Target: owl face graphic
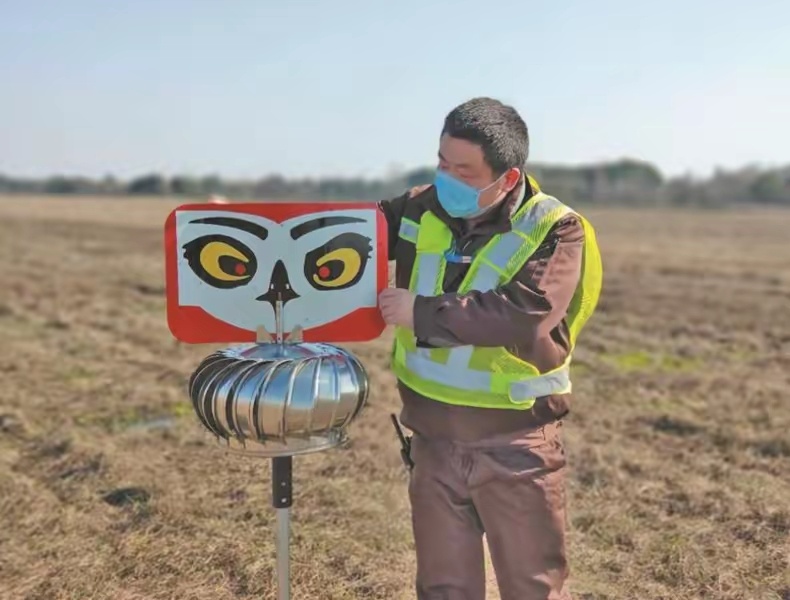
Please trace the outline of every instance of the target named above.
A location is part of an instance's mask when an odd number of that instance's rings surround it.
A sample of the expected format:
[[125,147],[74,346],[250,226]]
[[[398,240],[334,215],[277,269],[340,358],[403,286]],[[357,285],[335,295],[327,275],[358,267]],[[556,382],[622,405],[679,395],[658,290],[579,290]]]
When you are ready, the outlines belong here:
[[386,228],[374,204],[322,203],[237,204],[219,207],[196,205],[181,207],[172,212],[165,227],[168,273],[168,310],[170,329],[178,339],[195,342],[251,341],[260,325],[273,334],[276,327],[275,309],[279,301],[284,334],[299,326],[303,328],[305,341],[335,341],[369,339],[380,334],[384,326],[377,308],[378,293],[386,284]]

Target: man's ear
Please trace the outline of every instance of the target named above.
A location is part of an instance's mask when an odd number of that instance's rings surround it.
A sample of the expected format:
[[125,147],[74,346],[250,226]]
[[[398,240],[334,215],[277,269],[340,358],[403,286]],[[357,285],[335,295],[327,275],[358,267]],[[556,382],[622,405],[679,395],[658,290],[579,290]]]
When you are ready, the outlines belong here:
[[508,192],[512,191],[519,183],[522,177],[522,173],[520,169],[514,167],[508,170],[505,175],[505,181]]

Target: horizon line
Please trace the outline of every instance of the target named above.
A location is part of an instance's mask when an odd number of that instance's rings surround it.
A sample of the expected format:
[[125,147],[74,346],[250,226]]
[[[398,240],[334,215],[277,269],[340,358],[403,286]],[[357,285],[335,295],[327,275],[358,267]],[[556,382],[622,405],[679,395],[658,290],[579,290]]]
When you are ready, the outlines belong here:
[[[326,179],[365,180],[390,180],[417,171],[434,169],[434,166],[425,165],[412,167],[392,166],[377,174],[367,175],[348,173],[337,174],[321,173],[290,175],[274,171],[259,175],[227,175],[218,170],[200,172],[151,168],[138,170],[135,174],[119,175],[110,171],[93,175],[63,170],[37,174],[18,174],[0,169],[0,176],[9,179],[29,179],[36,180],[57,178],[74,179],[86,179],[98,181],[109,178],[121,181],[130,180],[153,175],[159,175],[166,179],[179,177],[198,178],[216,177],[230,181],[258,181],[275,177],[293,181]],[[579,170],[623,164],[637,164],[655,169],[663,179],[688,178],[697,179],[709,179],[717,173],[735,173],[753,170],[760,171],[772,171],[790,169],[790,162],[776,162],[772,164],[761,161],[744,162],[740,166],[711,168],[709,174],[703,174],[690,169],[673,174],[662,170],[658,164],[646,159],[624,156],[623,157],[596,161],[540,162],[527,162],[525,171],[529,172],[531,167],[541,169],[566,169]]]

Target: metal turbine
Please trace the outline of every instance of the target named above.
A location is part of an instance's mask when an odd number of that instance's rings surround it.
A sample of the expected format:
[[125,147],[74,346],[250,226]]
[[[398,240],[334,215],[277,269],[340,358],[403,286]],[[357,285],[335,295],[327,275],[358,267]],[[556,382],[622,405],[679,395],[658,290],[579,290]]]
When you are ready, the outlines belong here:
[[346,427],[360,412],[369,397],[369,380],[362,363],[352,354],[338,347],[323,343],[302,343],[300,328],[295,329],[285,341],[282,329],[283,302],[280,297],[275,305],[276,331],[274,341],[264,328],[258,328],[258,342],[230,347],[212,353],[203,360],[189,379],[189,393],[194,409],[202,424],[233,452],[272,459],[272,503],[277,513],[277,535],[276,539],[278,596],[281,600],[290,598],[290,567],[289,563],[290,509],[292,502],[292,456],[334,448],[347,440]]

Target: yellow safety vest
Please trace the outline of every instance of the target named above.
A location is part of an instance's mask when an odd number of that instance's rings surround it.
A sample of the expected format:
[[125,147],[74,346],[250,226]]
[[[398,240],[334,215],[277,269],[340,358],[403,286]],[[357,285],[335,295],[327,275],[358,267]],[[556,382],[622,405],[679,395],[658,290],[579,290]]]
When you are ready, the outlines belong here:
[[[469,345],[435,348],[417,348],[413,331],[396,326],[392,357],[392,370],[402,382],[424,396],[449,404],[502,409],[530,409],[538,397],[571,392],[570,370],[571,352],[565,362],[556,369],[542,373],[532,364],[517,357],[503,347],[480,347]],[[542,192],[530,178],[537,191],[513,217],[511,231],[494,236],[474,257],[457,293],[464,294],[472,290],[484,292],[508,283],[520,270],[558,220],[571,213],[579,217],[585,232],[581,276],[566,315],[572,351],[580,331],[596,308],[602,284],[602,263],[594,229],[584,217],[555,198]],[[426,210],[419,223],[403,218],[399,236],[416,244],[416,255],[409,288],[415,294],[429,296],[441,295],[446,264],[445,256],[453,242],[451,229],[431,212]]]

